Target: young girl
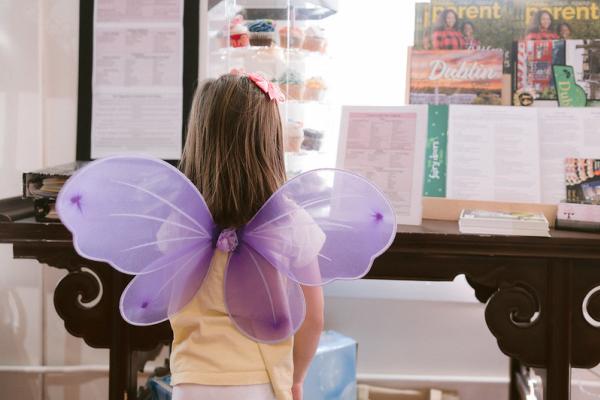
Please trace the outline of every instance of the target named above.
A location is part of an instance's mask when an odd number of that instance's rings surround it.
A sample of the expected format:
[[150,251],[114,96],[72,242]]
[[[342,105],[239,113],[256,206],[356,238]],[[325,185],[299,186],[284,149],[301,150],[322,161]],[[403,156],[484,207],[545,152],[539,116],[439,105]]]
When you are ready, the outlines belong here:
[[[223,281],[229,254],[217,249],[202,287],[192,301],[170,318],[174,336],[170,363],[171,367],[174,400],[202,399],[302,400],[302,385],[310,362],[315,352],[323,325],[323,293],[320,287],[302,287],[306,302],[306,319],[294,337],[276,344],[258,343],[245,336],[233,324],[224,304]],[[282,125],[277,102],[246,75],[225,75],[217,79],[208,81],[196,91],[187,127],[187,138],[179,168],[197,187],[205,200],[217,226],[235,228],[246,224],[272,194],[285,182],[283,151]]]
[[459,50],[465,48],[465,41],[462,33],[458,29],[458,16],[454,10],[446,9],[440,13],[437,19],[431,38],[431,45],[433,49],[440,49]]
[[568,23],[564,22],[560,22],[557,26],[556,33],[559,35],[560,39],[565,40],[571,39],[572,35],[572,29],[570,25]]
[[481,49],[481,44],[479,40],[475,36],[475,32],[474,23],[468,21],[463,22],[461,31],[463,35],[465,42],[465,49],[472,50],[477,50]]

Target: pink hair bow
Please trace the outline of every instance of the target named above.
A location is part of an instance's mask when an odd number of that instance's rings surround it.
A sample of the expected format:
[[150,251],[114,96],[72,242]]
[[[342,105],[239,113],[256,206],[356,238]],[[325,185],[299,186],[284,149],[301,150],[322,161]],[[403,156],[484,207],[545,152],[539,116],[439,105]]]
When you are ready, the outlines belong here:
[[285,97],[277,85],[269,81],[261,75],[256,73],[248,73],[247,77],[252,81],[266,94],[267,94],[270,100],[276,100],[280,102],[285,102]]

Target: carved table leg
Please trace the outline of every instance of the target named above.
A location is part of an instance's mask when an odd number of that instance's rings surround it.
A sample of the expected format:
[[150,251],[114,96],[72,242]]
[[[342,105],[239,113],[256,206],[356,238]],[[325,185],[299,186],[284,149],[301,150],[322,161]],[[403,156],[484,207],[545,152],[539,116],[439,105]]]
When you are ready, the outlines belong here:
[[510,379],[509,386],[509,400],[521,400],[517,385],[518,384],[518,380],[517,376],[520,372],[520,365],[519,361],[514,358],[510,358],[509,375]]
[[144,365],[147,358],[139,362],[135,362],[134,351],[145,351],[156,349],[159,344],[171,343],[172,335],[169,323],[165,322],[157,325],[141,327],[128,325],[121,317],[119,310],[120,295],[132,277],[118,272],[106,264],[81,258],[75,251],[71,243],[58,243],[50,242],[27,242],[13,244],[13,258],[34,259],[53,267],[67,270],[68,274],[60,281],[54,292],[54,303],[57,314],[64,320],[66,330],[75,337],[83,338],[88,345],[95,348],[110,348],[109,400],[123,400],[126,395],[128,400],[135,400],[137,396],[137,370]]
[[109,400],[121,400],[124,398],[125,386],[123,376],[123,365],[125,357],[125,354],[121,352],[120,345],[115,344],[114,346],[110,348],[109,390]]
[[547,376],[544,393],[548,400],[564,400],[570,398],[571,362],[571,352],[572,334],[571,327],[572,313],[571,294],[572,265],[570,261],[557,261],[549,262],[548,281],[548,313],[549,323],[547,327],[547,351],[548,359]]
[[[135,399],[135,393],[130,393],[128,386],[130,373],[129,369],[131,357],[130,340],[126,324],[118,313],[112,313],[110,357],[109,394],[109,400],[123,400],[127,392],[127,399]],[[111,270],[111,278],[112,282],[111,289],[111,300],[113,305],[113,309],[118,309],[121,294],[126,285],[125,279],[123,275]]]

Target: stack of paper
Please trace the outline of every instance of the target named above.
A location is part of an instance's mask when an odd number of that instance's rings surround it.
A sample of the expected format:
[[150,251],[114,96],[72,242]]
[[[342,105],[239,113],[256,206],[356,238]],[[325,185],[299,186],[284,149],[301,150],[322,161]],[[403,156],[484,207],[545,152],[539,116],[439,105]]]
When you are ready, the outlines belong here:
[[462,233],[500,235],[535,236],[549,236],[549,225],[547,220],[542,213],[502,212],[487,211],[479,210],[470,210],[466,209],[461,212],[459,223],[459,231]]
[[64,177],[48,177],[42,179],[41,182],[30,182],[27,189],[29,193],[32,197],[56,197],[67,179]]
[[33,198],[34,214],[36,221],[43,222],[55,222],[59,220],[54,208],[55,200],[59,192],[69,177],[75,172],[87,164],[87,161],[77,161],[60,165],[23,173],[23,198]]

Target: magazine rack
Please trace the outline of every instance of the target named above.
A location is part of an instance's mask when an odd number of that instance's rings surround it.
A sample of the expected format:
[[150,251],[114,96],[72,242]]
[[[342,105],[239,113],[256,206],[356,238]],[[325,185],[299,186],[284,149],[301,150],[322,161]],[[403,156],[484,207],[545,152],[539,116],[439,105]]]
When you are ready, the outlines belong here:
[[[399,226],[396,239],[388,251],[378,258],[366,279],[438,281],[452,281],[457,275],[465,274],[478,299],[486,304],[485,317],[487,325],[496,338],[500,349],[511,358],[511,400],[519,399],[516,376],[520,364],[547,369],[546,391],[548,400],[564,400],[569,398],[571,367],[590,368],[600,363],[600,268],[600,235],[551,230],[552,238],[464,235],[459,233],[456,221],[424,220],[422,226]],[[138,352],[171,342],[172,335],[168,323],[145,327],[132,327],[121,319],[118,306],[121,293],[131,277],[113,270],[109,265],[83,259],[74,251],[70,234],[63,225],[56,223],[36,223],[31,218],[15,222],[0,222],[0,243],[13,244],[13,257],[35,259],[54,268],[66,269],[68,273],[57,286],[54,296],[55,307],[70,334],[84,339],[91,347],[110,348],[109,400],[136,399],[136,371],[143,367],[145,360]]]

